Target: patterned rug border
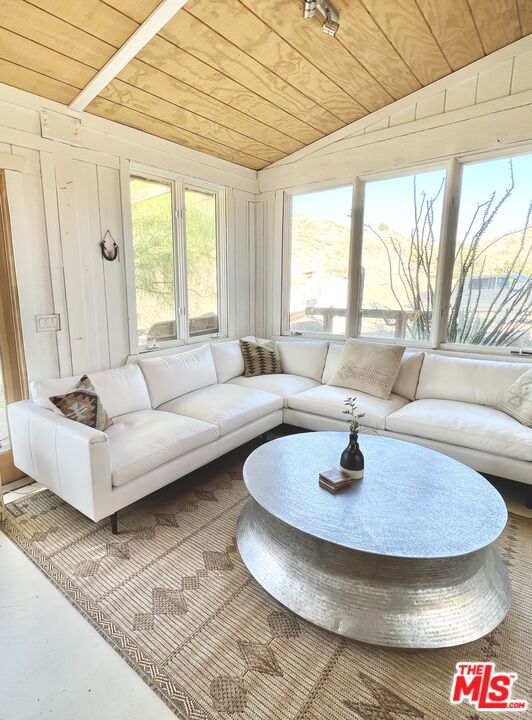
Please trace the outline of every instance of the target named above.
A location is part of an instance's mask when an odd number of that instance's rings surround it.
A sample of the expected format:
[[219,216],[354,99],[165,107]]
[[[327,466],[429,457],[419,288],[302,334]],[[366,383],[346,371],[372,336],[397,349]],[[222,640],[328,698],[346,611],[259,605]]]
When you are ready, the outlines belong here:
[[[6,537],[12,541],[79,613],[150,688],[176,715],[181,720],[214,720],[213,716],[203,708],[182,688],[176,685],[144,652],[134,640],[104,612],[95,606],[82,590],[73,583],[67,575],[28,541],[10,518],[6,517],[0,524],[0,528]],[[82,603],[87,606],[85,610]],[[6,503],[6,508],[10,503]]]

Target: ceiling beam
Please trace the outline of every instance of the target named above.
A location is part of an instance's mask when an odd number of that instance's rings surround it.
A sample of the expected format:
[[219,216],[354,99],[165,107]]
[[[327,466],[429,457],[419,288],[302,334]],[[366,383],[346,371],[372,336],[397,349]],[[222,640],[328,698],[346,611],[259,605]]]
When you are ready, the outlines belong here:
[[76,97],[69,106],[71,110],[83,111],[92,101],[121,71],[140,51],[173,17],[185,4],[188,0],[163,0],[159,5],[147,18],[99,71],[94,77]]

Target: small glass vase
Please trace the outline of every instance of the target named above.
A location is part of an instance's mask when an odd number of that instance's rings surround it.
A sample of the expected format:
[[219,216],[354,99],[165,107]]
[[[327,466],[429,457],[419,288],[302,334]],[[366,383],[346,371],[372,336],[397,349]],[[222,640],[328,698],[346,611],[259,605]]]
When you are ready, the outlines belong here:
[[360,449],[358,442],[358,432],[351,432],[349,435],[349,444],[342,453],[340,460],[340,470],[353,479],[362,479],[364,475],[364,457]]

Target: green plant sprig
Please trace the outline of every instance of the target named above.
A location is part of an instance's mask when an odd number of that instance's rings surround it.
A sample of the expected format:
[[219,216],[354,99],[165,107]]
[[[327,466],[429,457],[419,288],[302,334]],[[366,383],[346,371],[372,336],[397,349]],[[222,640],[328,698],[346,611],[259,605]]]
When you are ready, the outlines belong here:
[[342,411],[342,413],[349,416],[349,428],[351,433],[357,433],[360,427],[360,419],[364,417],[365,413],[361,412],[357,412],[358,409],[356,405],[356,397],[348,397],[343,404],[349,408]]

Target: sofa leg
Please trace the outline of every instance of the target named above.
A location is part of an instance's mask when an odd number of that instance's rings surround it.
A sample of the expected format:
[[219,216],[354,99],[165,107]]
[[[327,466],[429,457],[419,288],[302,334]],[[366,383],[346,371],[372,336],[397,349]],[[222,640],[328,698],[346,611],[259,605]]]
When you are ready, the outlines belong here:
[[111,530],[113,535],[117,535],[118,533],[118,513],[116,512],[110,516]]
[[532,509],[532,488],[528,489],[527,490],[526,498],[525,502],[526,506],[528,509]]

